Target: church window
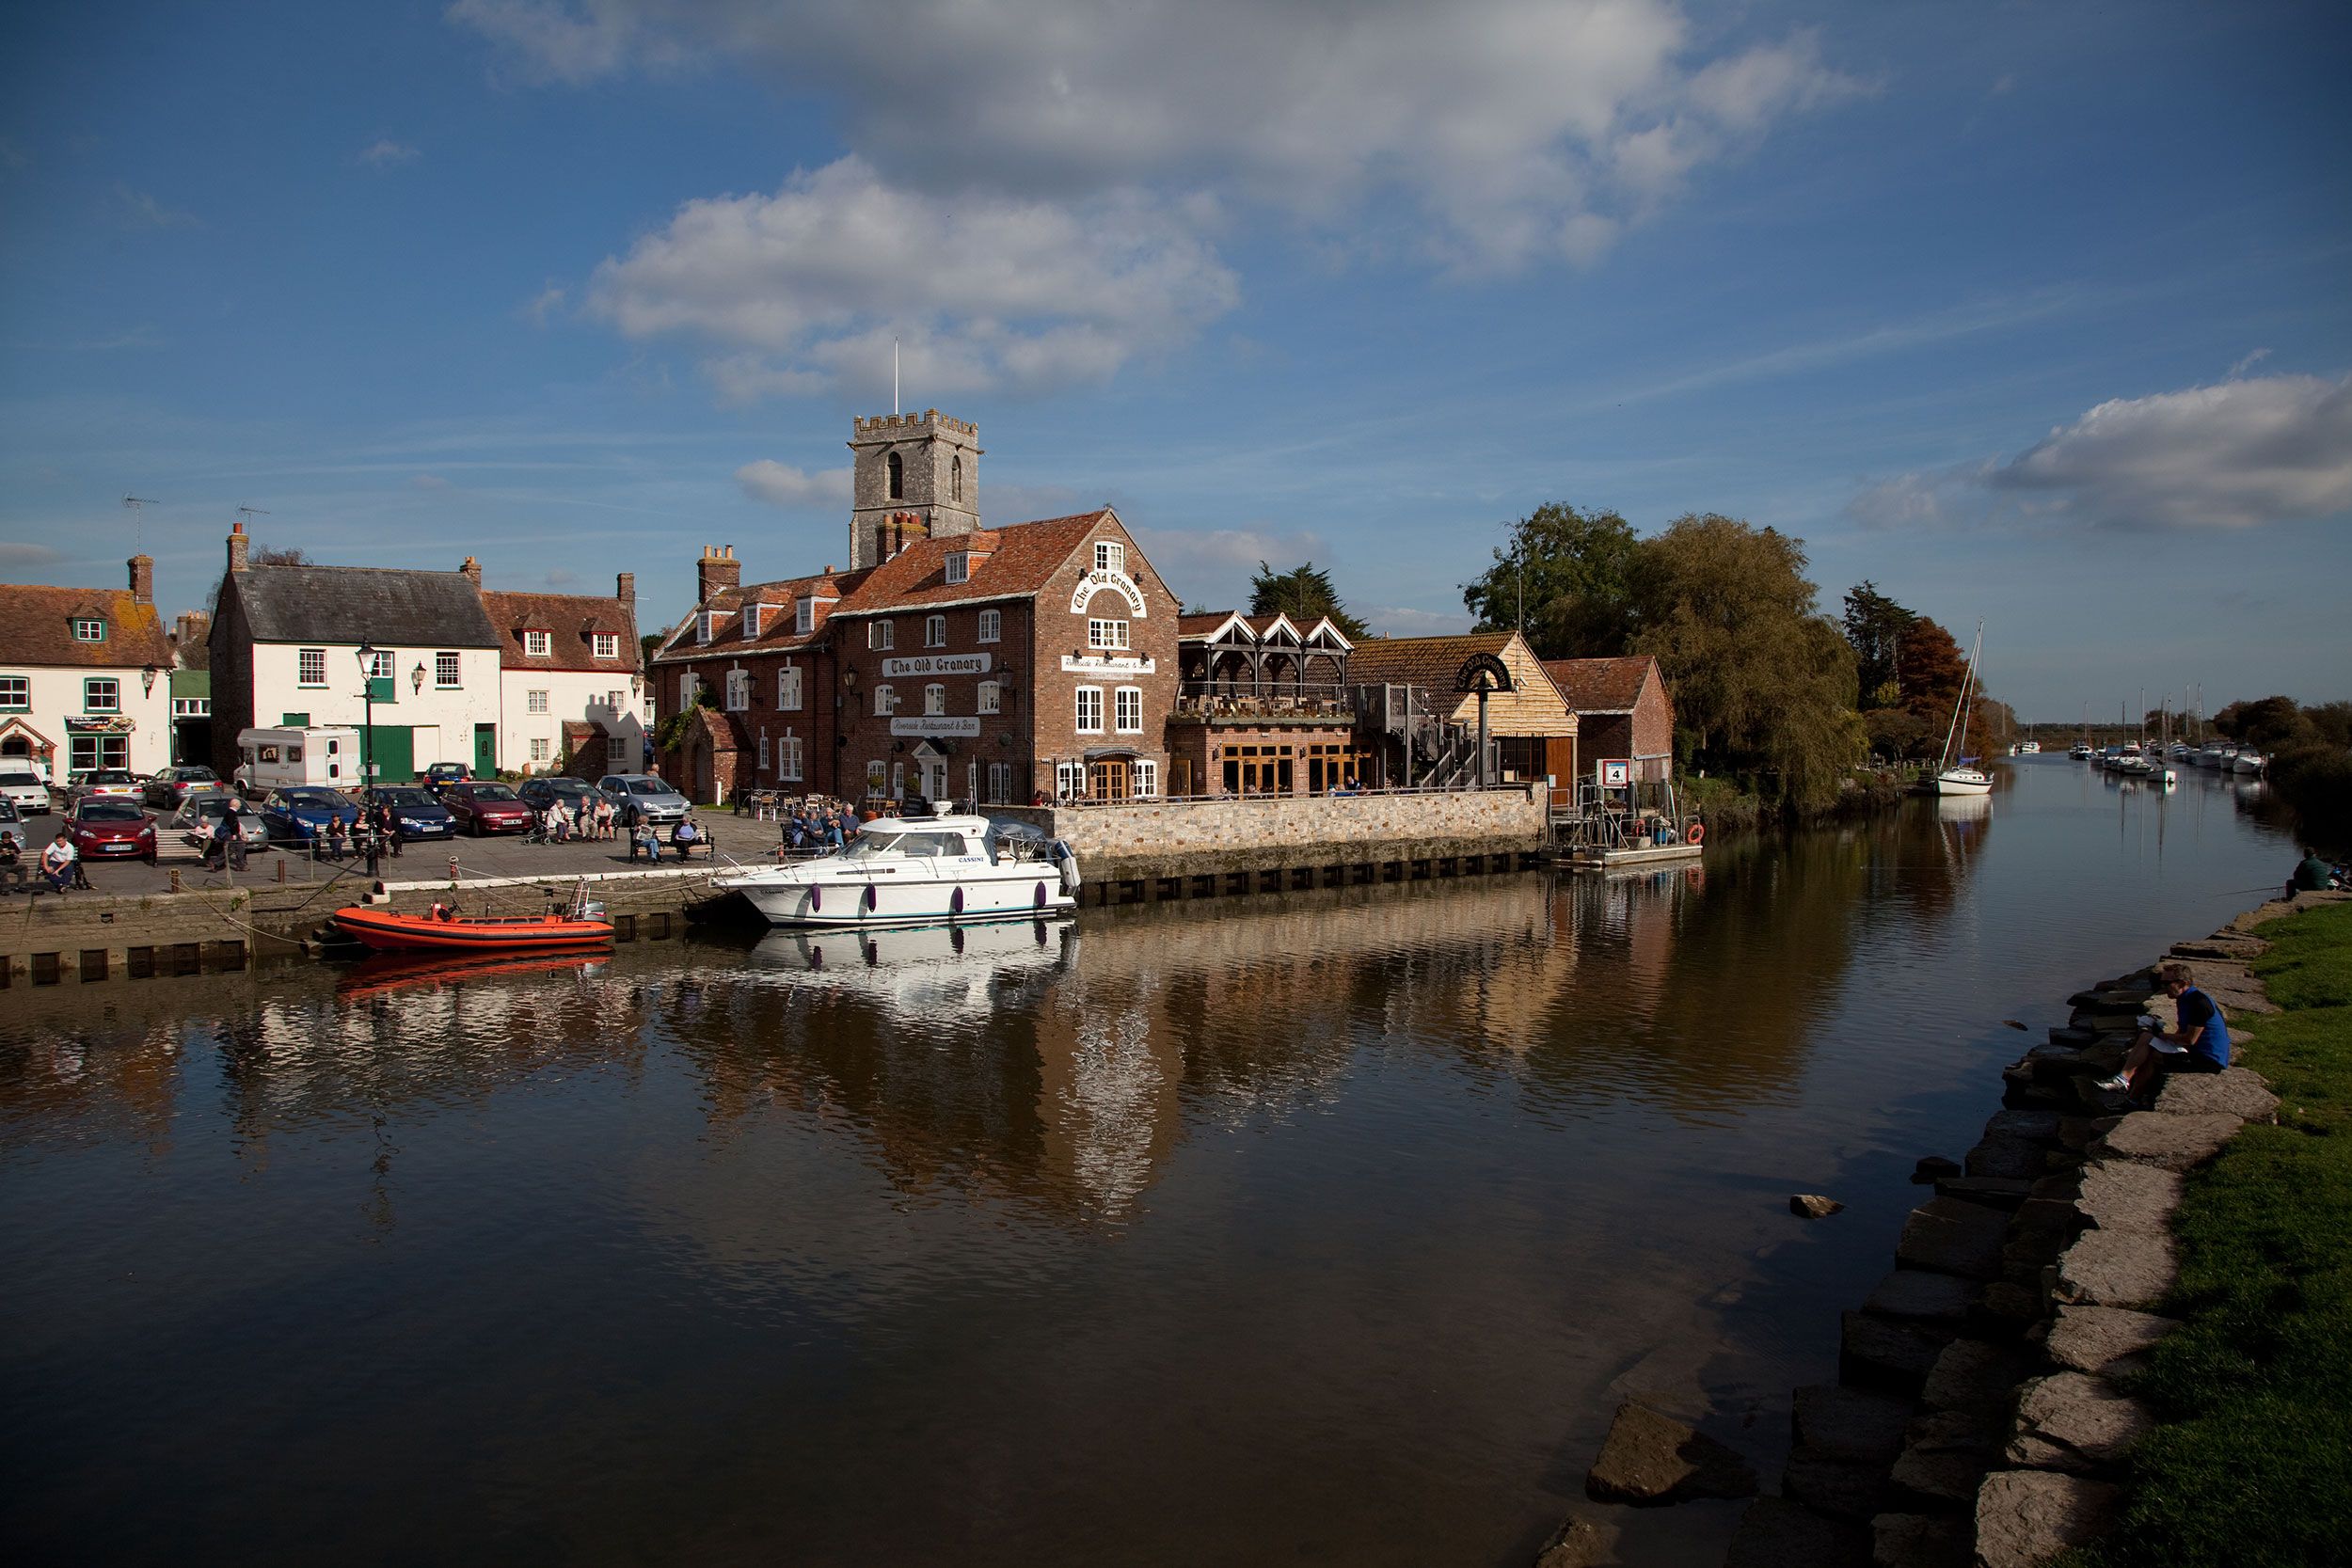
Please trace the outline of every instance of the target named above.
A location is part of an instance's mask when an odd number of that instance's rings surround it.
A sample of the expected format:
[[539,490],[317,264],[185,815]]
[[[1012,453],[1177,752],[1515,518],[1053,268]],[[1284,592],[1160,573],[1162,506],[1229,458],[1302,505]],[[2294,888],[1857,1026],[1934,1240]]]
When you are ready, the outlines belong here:
[[894,451],[887,455],[886,464],[888,489],[888,499],[897,500],[904,499],[904,465],[900,454]]
[[951,459],[951,492],[953,499],[960,502],[963,499],[963,467],[960,454]]

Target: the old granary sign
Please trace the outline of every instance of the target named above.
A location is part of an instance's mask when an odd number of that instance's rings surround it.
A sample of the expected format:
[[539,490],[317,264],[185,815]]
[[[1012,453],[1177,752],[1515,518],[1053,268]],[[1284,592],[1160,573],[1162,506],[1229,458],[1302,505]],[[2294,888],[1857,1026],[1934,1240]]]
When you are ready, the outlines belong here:
[[1111,567],[1099,567],[1081,576],[1074,589],[1070,607],[1072,613],[1084,613],[1096,594],[1106,591],[1117,593],[1124,601],[1134,617],[1142,618],[1148,615],[1147,602],[1140,589],[1124,572]]
[[964,675],[989,673],[993,666],[993,654],[984,652],[963,654],[911,656],[886,658],[882,662],[882,676],[890,679],[946,675]]

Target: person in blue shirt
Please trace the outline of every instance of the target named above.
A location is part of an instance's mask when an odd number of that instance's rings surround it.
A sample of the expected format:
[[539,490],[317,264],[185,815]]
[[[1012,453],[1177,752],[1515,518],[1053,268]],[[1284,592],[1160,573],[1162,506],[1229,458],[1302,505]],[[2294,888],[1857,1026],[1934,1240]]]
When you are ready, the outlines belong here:
[[2172,1072],[2220,1073],[2230,1065],[2231,1043],[2225,1018],[2217,1003],[2194,986],[2192,970],[2185,963],[2169,961],[2158,969],[2161,986],[2175,1003],[2177,1022],[2173,1030],[2144,1026],[2128,1053],[2121,1073],[2097,1085],[2102,1089],[2129,1091],[2136,1099],[2152,1094],[2160,1076]]

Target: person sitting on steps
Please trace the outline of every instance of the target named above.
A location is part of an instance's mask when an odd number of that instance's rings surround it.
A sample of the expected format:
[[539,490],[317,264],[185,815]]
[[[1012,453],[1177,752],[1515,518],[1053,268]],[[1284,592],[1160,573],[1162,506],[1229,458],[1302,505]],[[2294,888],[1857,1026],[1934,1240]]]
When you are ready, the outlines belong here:
[[2226,1022],[2217,1005],[2194,986],[2192,970],[2185,963],[2169,960],[2159,968],[2161,985],[2176,1005],[2177,1025],[2172,1031],[2162,1030],[2153,1015],[2143,1015],[2141,1029],[2128,1053],[2121,1073],[2094,1085],[2102,1090],[2128,1092],[2135,1100],[2152,1097],[2161,1077],[2171,1072],[2219,1073],[2229,1066],[2231,1043]]

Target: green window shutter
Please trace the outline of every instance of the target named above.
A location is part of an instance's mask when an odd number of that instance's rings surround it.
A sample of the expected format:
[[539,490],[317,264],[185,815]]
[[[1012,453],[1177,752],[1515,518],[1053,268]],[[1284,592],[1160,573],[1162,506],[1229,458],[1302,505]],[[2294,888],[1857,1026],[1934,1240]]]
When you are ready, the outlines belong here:
[[281,715],[280,727],[287,728],[308,728],[310,721],[310,713],[305,712],[286,712]]
[[370,699],[376,704],[389,704],[396,701],[396,689],[393,678],[389,676],[370,677],[368,684]]

